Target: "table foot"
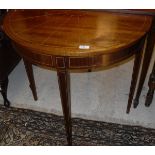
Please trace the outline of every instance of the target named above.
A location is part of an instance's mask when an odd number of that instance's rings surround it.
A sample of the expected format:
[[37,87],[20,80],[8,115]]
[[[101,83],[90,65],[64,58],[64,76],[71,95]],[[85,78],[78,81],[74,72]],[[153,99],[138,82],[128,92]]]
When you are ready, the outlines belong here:
[[71,117],[71,104],[70,87],[70,74],[67,69],[66,71],[65,69],[63,70],[57,70],[58,81],[60,93],[62,107],[64,116],[65,126],[67,137],[67,141],[69,146],[72,145],[72,134]]
[[34,77],[33,71],[32,64],[27,61],[28,60],[23,59],[24,63],[28,78],[30,85],[29,84],[30,87],[35,101],[38,100],[36,89],[36,87]]
[[148,107],[151,105],[153,98],[154,93],[154,89],[149,89],[149,90],[146,97],[145,106]]
[[0,82],[0,86],[1,90],[0,90],[4,100],[4,106],[6,107],[10,107],[10,102],[7,97],[7,93],[8,83],[8,78],[4,79],[6,80]]
[[10,103],[9,100],[5,100],[4,102],[4,106],[8,108],[10,107]]
[[139,103],[139,99],[134,99],[133,103],[133,107],[136,108],[137,108],[137,107]]

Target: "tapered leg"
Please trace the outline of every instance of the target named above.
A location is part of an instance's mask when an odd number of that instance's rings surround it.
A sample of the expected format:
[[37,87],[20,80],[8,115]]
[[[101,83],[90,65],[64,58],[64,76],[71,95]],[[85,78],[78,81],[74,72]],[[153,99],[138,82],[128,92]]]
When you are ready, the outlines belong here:
[[141,48],[137,52],[135,56],[135,58],[133,70],[131,83],[129,96],[128,101],[128,103],[126,113],[129,113],[130,111],[130,110],[132,103],[133,98],[136,86],[139,72],[142,58],[143,47],[144,41],[141,42],[143,42]]
[[141,93],[144,83],[147,73],[150,63],[152,55],[155,42],[155,21],[154,21],[151,29],[148,35],[146,48],[145,52],[144,57],[142,68],[141,74],[140,77],[137,91],[136,96],[134,102],[134,108],[136,108],[138,106],[139,102],[139,98],[141,94]]
[[38,99],[37,95],[35,82],[33,72],[32,64],[27,61],[28,60],[23,59],[25,67],[29,81],[31,90],[32,90],[32,93],[35,101],[36,100]]
[[71,104],[70,87],[70,75],[68,71],[66,70],[57,70],[57,72],[59,87],[60,92],[62,107],[64,116],[65,124],[66,131],[67,135],[67,139],[68,145],[72,145],[72,135],[71,118]]
[[150,76],[148,86],[149,84],[149,90],[147,94],[145,105],[145,106],[149,107],[152,102],[155,89],[155,62],[154,65],[152,72]]
[[4,79],[6,80],[0,82],[0,91],[3,97],[4,101],[4,106],[9,107],[10,107],[10,102],[7,98],[7,92],[8,82],[8,78]]

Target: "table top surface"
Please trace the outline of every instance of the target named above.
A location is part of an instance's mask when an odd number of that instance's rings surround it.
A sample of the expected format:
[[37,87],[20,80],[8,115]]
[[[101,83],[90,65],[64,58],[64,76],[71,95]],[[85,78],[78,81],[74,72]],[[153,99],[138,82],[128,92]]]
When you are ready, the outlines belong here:
[[7,35],[15,42],[21,45],[26,48],[30,48],[34,52],[51,55],[70,56],[88,56],[100,54],[107,54],[118,51],[133,44],[146,34],[150,27],[152,20],[150,16],[145,16],[127,14],[110,12],[103,11],[81,10],[13,10],[8,13],[5,18],[3,24],[3,28]]
[[126,13],[133,14],[144,15],[155,16],[155,9],[108,9],[105,11],[116,12]]

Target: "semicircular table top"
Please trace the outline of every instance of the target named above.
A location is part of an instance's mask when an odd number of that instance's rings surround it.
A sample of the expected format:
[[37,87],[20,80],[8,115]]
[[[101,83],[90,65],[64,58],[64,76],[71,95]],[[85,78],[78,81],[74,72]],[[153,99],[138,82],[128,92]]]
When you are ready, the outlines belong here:
[[84,56],[100,54],[107,54],[119,51],[119,50],[134,44],[140,38],[149,30],[150,24],[152,20],[149,16],[134,15],[117,13],[117,14],[109,12],[101,11],[79,10],[13,10],[8,13],[4,20],[3,25],[4,30],[9,37],[15,42],[25,47],[34,49],[33,52],[37,52],[51,55],[70,56]]

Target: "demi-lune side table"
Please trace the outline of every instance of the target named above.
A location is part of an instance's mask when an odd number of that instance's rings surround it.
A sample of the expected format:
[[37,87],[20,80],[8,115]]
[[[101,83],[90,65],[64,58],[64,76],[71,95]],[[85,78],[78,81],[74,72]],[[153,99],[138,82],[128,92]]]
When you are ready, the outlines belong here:
[[142,57],[143,49],[146,35],[150,28],[152,22],[152,18],[148,16],[133,15],[100,11],[86,10],[13,10],[8,13],[4,19],[3,28],[6,33],[10,38],[14,47],[24,60],[24,62],[31,89],[35,100],[37,100],[37,96],[32,66],[35,65],[49,69],[55,69],[57,72],[60,94],[65,123],[68,144],[72,146],[71,108],[70,85],[70,73],[73,70],[92,70],[113,65],[135,55],[135,58],[128,102],[127,112],[129,112],[131,105],[134,93]]
[[[145,81],[149,66],[150,66],[151,59],[153,55],[153,52],[155,44],[155,9],[130,9],[126,10],[120,9],[117,9],[113,10],[105,10],[108,11],[114,12],[119,13],[121,13],[119,12],[126,14],[135,14],[143,16],[151,16],[152,18],[152,22],[151,27],[147,35],[146,44],[145,52],[144,54],[144,58],[142,64],[141,70],[139,78],[139,81],[137,86],[137,90],[135,95],[135,99],[133,101],[133,106],[135,109],[139,105],[139,101],[143,86]],[[150,105],[153,97],[153,84],[154,79],[152,75],[154,74],[153,70],[150,76],[149,85],[149,90],[146,99],[146,104],[144,105],[148,106]],[[154,62],[154,57],[153,60]]]

